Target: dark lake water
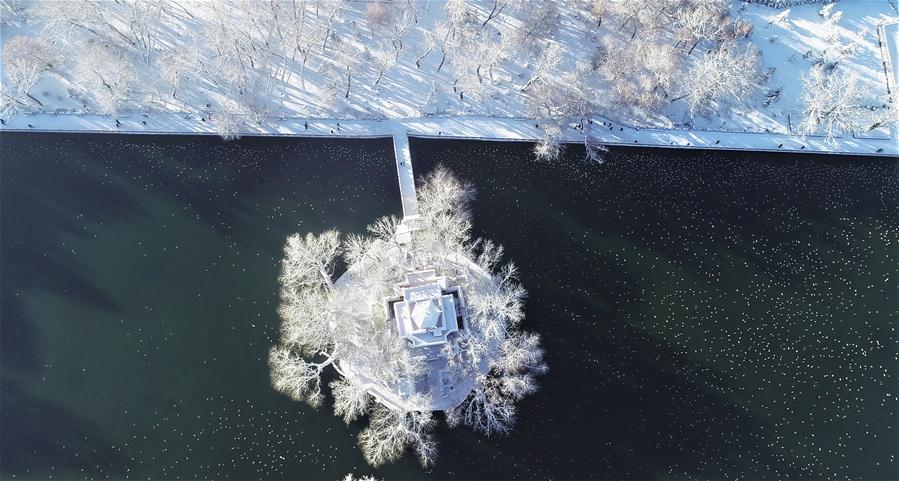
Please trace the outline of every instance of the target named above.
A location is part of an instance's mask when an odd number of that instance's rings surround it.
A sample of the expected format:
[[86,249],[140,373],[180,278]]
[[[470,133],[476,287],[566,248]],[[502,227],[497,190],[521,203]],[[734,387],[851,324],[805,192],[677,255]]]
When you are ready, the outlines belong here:
[[624,149],[612,151],[603,165],[584,164],[576,147],[558,165],[535,162],[526,144],[412,140],[417,174],[443,163],[476,186],[474,234],[502,242],[530,293],[525,327],[542,334],[550,368],[539,393],[521,402],[518,423],[511,435],[487,439],[464,428],[437,430],[441,453],[435,468],[424,472],[411,456],[377,471],[367,467],[354,443],[362,422],[345,426],[326,403],[317,412],[274,392],[268,384],[267,351],[278,337],[276,278],[283,240],[288,234],[337,227],[344,233],[359,232],[379,215],[401,213],[390,139],[361,141],[248,138],[223,144],[218,138],[24,134],[0,135],[0,282],[0,479],[140,478],[337,479],[350,472],[389,479],[446,479],[899,478],[896,426],[899,386],[899,164],[898,160]]

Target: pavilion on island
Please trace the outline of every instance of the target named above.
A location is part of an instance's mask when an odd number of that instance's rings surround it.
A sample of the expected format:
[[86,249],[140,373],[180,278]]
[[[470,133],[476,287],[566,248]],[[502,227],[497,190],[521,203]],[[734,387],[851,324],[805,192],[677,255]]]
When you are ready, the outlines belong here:
[[389,325],[396,330],[398,335],[408,340],[412,348],[442,345],[452,341],[455,334],[462,330],[467,330],[467,315],[464,296],[460,287],[452,285],[447,277],[437,275],[433,269],[406,273],[404,282],[397,284],[394,288],[396,296],[385,300]]

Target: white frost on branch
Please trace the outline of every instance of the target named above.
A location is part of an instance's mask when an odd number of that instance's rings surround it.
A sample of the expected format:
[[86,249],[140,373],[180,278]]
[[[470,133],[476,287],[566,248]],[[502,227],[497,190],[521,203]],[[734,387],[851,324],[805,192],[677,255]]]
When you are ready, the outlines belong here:
[[504,394],[501,388],[501,378],[486,376],[479,376],[476,387],[471,396],[460,406],[456,409],[456,413],[449,415],[453,417],[457,417],[465,424],[487,435],[508,433],[515,420],[516,412],[513,398]]
[[282,286],[291,289],[299,289],[307,287],[333,287],[332,277],[333,264],[337,256],[340,245],[339,233],[334,230],[330,230],[320,235],[308,234],[304,236],[295,234],[288,237],[284,250],[284,257],[279,281]]
[[752,47],[740,47],[727,43],[707,53],[693,64],[687,74],[689,81],[685,83],[685,96],[691,112],[709,116],[716,104],[719,108],[730,101],[742,102],[758,84],[757,65],[759,61],[759,53]]
[[275,389],[298,401],[304,401],[313,407],[318,407],[323,399],[321,391],[321,378],[322,370],[333,362],[333,357],[319,363],[309,362],[287,348],[283,346],[276,346],[269,352],[269,364],[272,384]]
[[7,80],[18,92],[22,97],[26,97],[39,106],[44,105],[29,93],[44,72],[51,71],[56,60],[56,56],[51,49],[49,43],[44,38],[36,37],[15,36],[5,41],[2,46],[3,72]]
[[[446,372],[457,386],[475,387],[455,412],[447,413],[447,423],[463,422],[487,433],[508,431],[515,417],[514,402],[536,389],[535,375],[546,371],[538,336],[524,334],[517,328],[523,317],[524,292],[513,264],[499,265],[504,249],[489,241],[470,240],[472,186],[455,178],[446,168],[437,167],[418,188],[419,213],[410,243],[400,243],[395,233],[404,225],[397,217],[383,217],[368,227],[368,235],[349,235],[343,243],[338,232],[289,236],[286,242],[279,281],[281,285],[281,341],[270,353],[271,381],[276,390],[316,407],[322,402],[321,373],[332,363],[343,376],[331,383],[335,414],[348,423],[368,413],[370,425],[359,435],[358,442],[368,462],[375,466],[395,460],[410,449],[426,467],[436,459],[436,445],[433,434],[436,386],[420,387],[432,369],[423,351],[410,348],[409,341],[384,325],[384,299],[394,296],[394,286],[408,273],[432,268],[462,287],[467,300],[469,328],[459,332],[459,338],[445,344]],[[341,256],[349,271],[336,283],[332,282],[333,270]]]
[[833,69],[829,73],[822,64],[814,66],[803,80],[803,93],[804,115],[798,129],[804,134],[822,134],[829,143],[833,144],[838,137],[861,127],[865,112],[862,102],[864,97],[856,77],[840,68]]
[[120,48],[101,45],[95,45],[77,57],[77,62],[74,74],[76,83],[82,91],[91,93],[103,114],[113,114],[117,112],[120,106],[131,98],[135,80],[134,75],[135,71],[131,64],[130,57]]
[[561,141],[561,130],[557,127],[549,127],[544,130],[544,134],[534,147],[533,151],[536,158],[543,161],[553,161],[558,160],[562,152],[563,148]]
[[349,473],[340,481],[382,481],[370,475],[365,475],[358,477],[351,473]]
[[238,117],[235,113],[225,110],[214,111],[210,115],[210,121],[215,129],[215,132],[225,141],[235,140],[240,137],[242,130],[242,124]]
[[432,413],[428,411],[405,411],[395,410],[376,404],[370,414],[370,425],[358,435],[359,443],[366,460],[375,467],[397,460],[407,449],[411,449],[417,456],[424,467],[432,465],[436,457],[436,443],[431,433],[434,423],[434,419]]
[[334,407],[335,415],[342,417],[347,424],[353,421],[367,412],[371,401],[371,397],[367,390],[366,386],[360,384],[354,380],[349,380],[345,378],[340,378],[330,384],[334,401]]

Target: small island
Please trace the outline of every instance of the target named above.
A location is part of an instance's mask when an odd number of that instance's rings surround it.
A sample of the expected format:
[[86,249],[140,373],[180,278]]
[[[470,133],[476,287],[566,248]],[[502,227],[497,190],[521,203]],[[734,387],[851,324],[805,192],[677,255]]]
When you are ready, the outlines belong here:
[[[275,389],[317,408],[323,399],[322,372],[331,365],[341,376],[330,384],[336,414],[348,423],[367,414],[370,424],[359,436],[359,444],[368,462],[375,466],[394,461],[410,448],[425,467],[435,462],[436,444],[432,432],[439,411],[450,428],[463,424],[487,435],[508,432],[516,418],[515,402],[536,389],[535,375],[546,372],[539,336],[521,330],[525,290],[517,281],[514,263],[500,264],[503,249],[489,240],[472,240],[470,204],[475,189],[439,167],[417,188],[417,213],[400,219],[393,216],[381,218],[368,227],[369,235],[349,235],[344,239],[334,230],[319,234],[293,235],[287,239],[281,274],[281,341],[270,352],[271,377]],[[334,281],[337,265],[346,265],[346,271]]]

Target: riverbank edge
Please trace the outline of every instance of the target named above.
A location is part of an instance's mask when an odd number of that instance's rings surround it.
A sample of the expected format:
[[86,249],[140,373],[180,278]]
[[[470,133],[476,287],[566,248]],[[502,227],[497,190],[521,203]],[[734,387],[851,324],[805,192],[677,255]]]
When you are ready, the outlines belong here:
[[[601,116],[594,116],[585,123],[565,123],[558,138],[562,143],[584,143],[586,139],[592,143],[610,146],[621,146],[742,151],[786,152],[883,157],[899,157],[899,141],[893,138],[848,137],[836,139],[833,144],[818,136],[801,137],[776,133],[641,128],[618,123]],[[323,138],[373,138],[392,137],[397,130],[405,130],[410,137],[435,139],[536,142],[546,136],[540,124],[551,125],[556,121],[514,118],[459,116],[360,120],[308,118],[285,118],[268,120],[257,126],[245,125],[237,134],[241,136],[312,137]],[[210,121],[200,114],[154,113],[114,117],[105,115],[37,114],[17,116],[8,120],[0,129],[0,133],[7,132],[179,135],[218,135]]]

